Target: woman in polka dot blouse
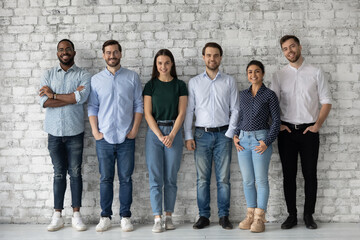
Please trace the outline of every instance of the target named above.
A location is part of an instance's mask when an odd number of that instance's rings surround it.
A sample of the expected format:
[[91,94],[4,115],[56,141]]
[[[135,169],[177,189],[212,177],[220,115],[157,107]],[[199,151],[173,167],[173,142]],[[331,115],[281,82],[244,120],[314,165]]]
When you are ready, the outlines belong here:
[[270,160],[272,153],[272,143],[276,138],[279,132],[280,124],[280,112],[278,100],[276,94],[262,83],[265,72],[263,63],[253,60],[248,65],[246,69],[248,79],[251,85],[248,89],[240,92],[240,104],[238,125],[233,140],[238,153],[238,160],[243,180],[243,187],[247,205],[247,213],[246,217],[239,225],[239,229],[249,229],[253,232],[263,232],[265,229],[265,213],[269,195],[268,172]]

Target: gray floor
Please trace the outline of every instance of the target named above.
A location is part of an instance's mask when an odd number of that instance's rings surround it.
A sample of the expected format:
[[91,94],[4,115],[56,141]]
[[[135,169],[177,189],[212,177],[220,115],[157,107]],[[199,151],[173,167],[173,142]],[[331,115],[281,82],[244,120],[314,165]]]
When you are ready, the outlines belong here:
[[56,232],[48,232],[45,225],[31,225],[9,224],[0,224],[0,239],[12,240],[15,239],[23,240],[34,239],[41,240],[66,239],[71,240],[75,239],[92,240],[107,239],[105,240],[134,239],[166,239],[170,240],[183,239],[264,239],[278,240],[280,239],[293,240],[302,239],[310,240],[315,239],[360,240],[360,223],[320,223],[318,230],[308,230],[301,224],[290,230],[280,230],[280,224],[266,224],[266,232],[257,234],[247,231],[238,229],[228,230],[224,230],[214,223],[209,227],[202,230],[193,230],[191,224],[178,225],[176,230],[168,231],[156,234],[151,232],[152,225],[135,225],[135,231],[127,233],[121,231],[119,225],[113,226],[109,231],[102,233],[95,232],[95,225],[90,225],[88,230],[84,232],[76,232],[70,225]]

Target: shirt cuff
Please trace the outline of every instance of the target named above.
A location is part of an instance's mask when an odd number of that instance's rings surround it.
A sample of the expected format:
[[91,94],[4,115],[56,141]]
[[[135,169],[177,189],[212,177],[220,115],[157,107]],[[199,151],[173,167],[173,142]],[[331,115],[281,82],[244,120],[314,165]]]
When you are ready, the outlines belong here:
[[39,102],[42,108],[43,107],[45,106],[43,106],[44,104],[48,99],[48,98],[45,94],[44,96],[40,97]]
[[79,103],[81,99],[81,97],[80,92],[76,90],[74,93],[75,95],[75,99],[77,103]]
[[191,129],[190,131],[184,131],[185,137],[185,141],[188,140],[193,139],[192,133]]
[[232,139],[234,136],[234,130],[230,129],[228,129],[225,134],[225,136]]

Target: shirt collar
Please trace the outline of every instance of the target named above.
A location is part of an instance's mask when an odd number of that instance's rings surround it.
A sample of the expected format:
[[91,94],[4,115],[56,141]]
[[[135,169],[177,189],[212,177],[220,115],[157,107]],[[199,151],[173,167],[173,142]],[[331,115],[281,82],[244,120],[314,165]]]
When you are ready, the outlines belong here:
[[[258,91],[257,94],[263,92],[266,88],[265,84],[263,82],[262,85]],[[251,93],[252,88],[252,84],[248,89],[248,92]]]
[[[76,71],[78,67],[77,67],[75,63],[68,69],[68,71],[66,72],[72,71]],[[61,68],[60,63],[57,67],[56,71],[58,72],[62,70],[63,71],[65,71]]]
[[[106,66],[105,69],[105,73],[110,76],[114,75],[107,69],[107,68]],[[123,69],[120,65],[120,68],[115,72],[115,76],[116,75]]]
[[220,70],[219,70],[217,74],[213,80],[211,80],[211,78],[207,75],[206,70],[205,70],[202,76],[207,79],[213,81],[217,80],[220,76],[221,77],[222,74]]
[[303,56],[303,61],[300,67],[297,69],[296,68],[291,66],[290,63],[288,65],[290,69],[297,71],[301,70],[306,64],[305,58]]

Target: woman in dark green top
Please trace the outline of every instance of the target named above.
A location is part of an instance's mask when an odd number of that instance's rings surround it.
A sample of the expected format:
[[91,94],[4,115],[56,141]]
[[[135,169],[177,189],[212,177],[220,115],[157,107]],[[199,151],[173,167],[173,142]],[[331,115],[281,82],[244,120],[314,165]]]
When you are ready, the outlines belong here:
[[[175,205],[177,189],[177,175],[182,157],[183,141],[181,131],[182,126],[185,116],[188,92],[185,83],[177,78],[175,63],[172,53],[166,49],[159,50],[154,59],[152,78],[145,86],[143,91],[144,101],[144,108],[145,118],[149,126],[146,138],[146,161],[149,172],[150,198],[155,221],[152,232],[160,232],[175,229],[171,217]],[[163,223],[161,217],[163,210],[162,198],[164,201],[164,206],[165,218]]]

